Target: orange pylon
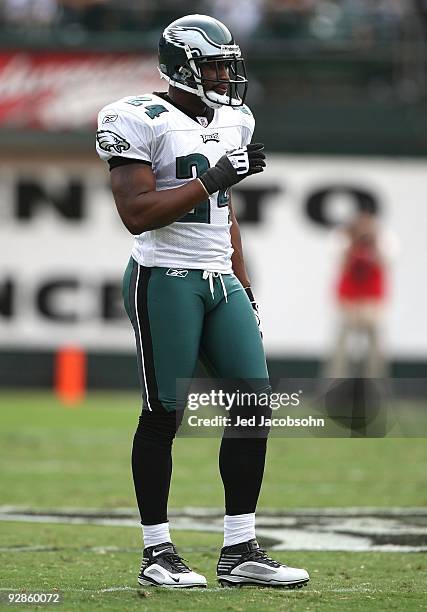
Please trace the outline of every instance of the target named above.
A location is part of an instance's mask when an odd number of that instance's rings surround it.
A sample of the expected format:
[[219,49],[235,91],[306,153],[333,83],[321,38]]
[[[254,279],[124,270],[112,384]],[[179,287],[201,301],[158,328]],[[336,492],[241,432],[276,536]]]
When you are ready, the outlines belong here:
[[56,353],[55,366],[55,373],[54,384],[56,395],[61,402],[67,405],[76,405],[81,403],[84,398],[86,390],[87,370],[87,363],[86,354],[82,349],[75,347],[63,347]]

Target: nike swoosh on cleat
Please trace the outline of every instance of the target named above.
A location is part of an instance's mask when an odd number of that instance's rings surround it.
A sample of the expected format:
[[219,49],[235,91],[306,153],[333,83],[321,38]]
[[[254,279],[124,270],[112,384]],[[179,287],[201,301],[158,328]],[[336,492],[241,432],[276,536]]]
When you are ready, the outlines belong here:
[[156,557],[164,553],[169,550],[172,552],[173,552],[172,549],[168,549],[166,548],[159,551],[153,551],[152,556],[152,557]]
[[180,582],[180,578],[179,577],[175,579],[171,574],[170,577],[174,582],[178,583]]

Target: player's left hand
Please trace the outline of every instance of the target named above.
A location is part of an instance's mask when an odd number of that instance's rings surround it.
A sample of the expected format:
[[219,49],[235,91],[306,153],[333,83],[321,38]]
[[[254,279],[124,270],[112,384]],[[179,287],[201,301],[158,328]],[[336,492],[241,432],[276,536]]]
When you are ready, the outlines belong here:
[[255,300],[251,287],[247,287],[246,286],[245,291],[249,299],[255,315],[258,325],[259,330],[261,337],[262,339],[263,337],[263,332],[259,311],[259,307],[256,301]]
[[264,145],[261,143],[253,143],[245,146],[228,152],[221,157],[214,166],[209,168],[198,177],[204,188],[209,195],[221,190],[226,189],[236,184],[248,176],[262,172],[266,166],[264,150]]

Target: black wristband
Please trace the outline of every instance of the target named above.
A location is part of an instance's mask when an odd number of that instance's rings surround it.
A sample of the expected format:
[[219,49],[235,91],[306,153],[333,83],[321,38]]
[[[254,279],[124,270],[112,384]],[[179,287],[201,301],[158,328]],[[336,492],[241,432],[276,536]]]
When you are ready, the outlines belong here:
[[217,168],[213,167],[207,171],[199,177],[199,178],[208,194],[211,195],[216,192],[223,188],[221,184],[223,177],[221,172]]
[[245,291],[248,297],[251,302],[255,302],[255,299],[251,288],[250,286],[245,288]]

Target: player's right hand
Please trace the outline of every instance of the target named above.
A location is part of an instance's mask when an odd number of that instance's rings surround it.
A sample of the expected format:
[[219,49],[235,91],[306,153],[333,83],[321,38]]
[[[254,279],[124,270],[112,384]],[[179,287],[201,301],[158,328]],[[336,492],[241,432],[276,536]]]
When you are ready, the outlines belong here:
[[266,166],[264,150],[264,145],[260,143],[254,143],[238,149],[228,152],[219,159],[215,166],[209,169],[203,174],[199,178],[208,194],[210,195],[220,190],[226,189],[239,182],[247,176],[262,172]]

